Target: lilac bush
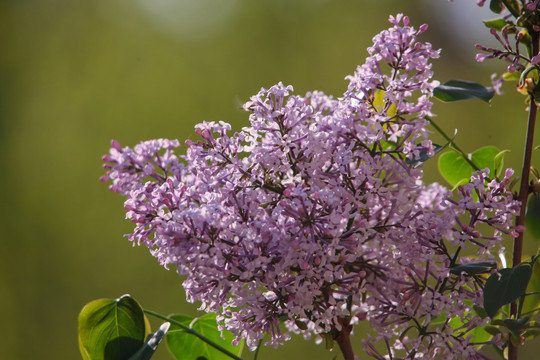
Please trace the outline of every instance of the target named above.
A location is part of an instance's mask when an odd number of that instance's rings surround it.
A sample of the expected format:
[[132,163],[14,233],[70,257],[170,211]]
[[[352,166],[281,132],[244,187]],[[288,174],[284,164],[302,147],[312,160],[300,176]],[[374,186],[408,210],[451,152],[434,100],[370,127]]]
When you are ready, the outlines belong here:
[[[364,349],[376,359],[387,359],[373,344],[382,342],[392,358],[468,359],[483,358],[472,330],[488,323],[472,310],[481,303],[484,276],[451,270],[456,266],[472,262],[492,262],[500,252],[503,235],[518,236],[512,220],[519,211],[519,203],[506,188],[513,171],[508,169],[500,182],[487,169],[475,173],[470,184],[460,186],[456,196],[440,184],[423,184],[421,163],[436,152],[427,127],[432,106],[431,97],[438,82],[432,80],[431,60],[439,57],[439,51],[417,38],[428,28],[424,24],[418,30],[409,25],[408,17],[400,15],[388,19],[393,26],[374,37],[366,62],[347,78],[350,84],[342,96],[337,99],[317,91],[301,96],[281,83],[262,90],[244,105],[251,125],[233,134],[228,123],[205,122],[196,126],[199,141],[187,141],[185,155],[176,155],[179,141],[162,139],[145,141],[131,149],[113,141],[110,154],[104,157],[107,174],[101,181],[112,180],[111,190],[126,196],[127,218],[135,222],[135,230],[128,238],[135,244],[145,244],[164,267],[174,266],[185,279],[183,283],[189,302],[201,302],[200,309],[217,313],[220,329],[230,330],[253,350],[266,333],[272,335],[267,343],[276,346],[291,338],[291,333],[336,340],[347,358],[352,358],[348,337],[354,325],[366,319],[377,334],[365,340]],[[457,256],[468,247],[472,257]],[[499,343],[499,336],[485,342]]]

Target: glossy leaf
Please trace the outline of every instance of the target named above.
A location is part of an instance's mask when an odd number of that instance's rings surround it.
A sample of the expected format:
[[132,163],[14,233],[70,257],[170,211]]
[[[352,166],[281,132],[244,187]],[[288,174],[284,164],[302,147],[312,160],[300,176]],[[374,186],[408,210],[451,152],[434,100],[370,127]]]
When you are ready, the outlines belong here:
[[[438,163],[439,170],[444,179],[452,186],[454,186],[464,179],[468,182],[470,178],[475,170],[468,161],[465,160],[461,154],[455,151],[444,152],[439,158]],[[490,174],[495,174],[496,158],[500,151],[495,146],[487,146],[477,150],[471,154],[467,155],[470,161],[476,165],[478,169],[488,168],[490,170]]]
[[149,331],[142,308],[131,296],[125,295],[117,299],[101,299],[90,302],[82,309],[78,320],[79,342],[80,350],[84,360],[127,360],[143,346],[146,335]]
[[527,232],[531,234],[535,239],[540,240],[540,194],[531,194],[529,198],[527,203],[527,207],[525,219],[525,224]]
[[502,269],[490,276],[485,283],[484,292],[484,297],[483,306],[489,316],[494,317],[497,312],[503,305],[508,304],[514,301],[524,294],[530,279],[532,272],[531,266],[526,265],[522,265],[515,267]]
[[[204,359],[211,360],[220,360],[229,359],[231,358],[193,335],[188,333],[173,323],[172,324],[166,336],[168,348],[175,358],[179,360],[200,360]],[[216,314],[210,313],[197,318],[176,314],[168,317],[185,325],[234,354],[239,356],[243,348],[243,342],[238,346],[233,346],[232,342],[235,337],[231,332],[223,331],[225,339],[221,338],[221,332],[217,329]]]
[[134,355],[129,358],[129,360],[149,360],[153,355],[162,339],[163,339],[168,330],[170,326],[170,322],[165,322],[167,323],[162,324],[159,329],[155,333],[149,334],[145,343]]
[[480,84],[473,82],[461,80],[451,80],[439,86],[434,89],[433,96],[442,101],[447,102],[477,98],[488,103],[495,93],[492,87],[485,87]]
[[463,271],[467,275],[471,276],[480,274],[488,272],[496,268],[497,264],[493,262],[480,262],[478,263],[473,263],[457,265],[450,269],[450,273],[457,275],[460,275]]

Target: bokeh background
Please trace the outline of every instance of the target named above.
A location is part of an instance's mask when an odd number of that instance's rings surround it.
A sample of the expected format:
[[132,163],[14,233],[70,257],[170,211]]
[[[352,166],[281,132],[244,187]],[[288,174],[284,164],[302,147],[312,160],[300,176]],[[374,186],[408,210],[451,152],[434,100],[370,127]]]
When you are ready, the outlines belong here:
[[[184,139],[194,136],[193,126],[200,121],[225,120],[238,129],[247,124],[247,114],[240,110],[242,103],[259,90],[281,81],[293,85],[299,94],[315,89],[339,96],[346,88],[344,77],[362,63],[373,35],[387,27],[388,14],[407,13],[415,26],[428,22],[430,29],[424,38],[444,51],[434,67],[438,81],[460,78],[488,84],[490,73],[504,71],[499,63],[474,63],[474,42],[492,42],[480,20],[492,17],[474,6],[474,1],[462,0],[449,4],[444,0],[266,0],[1,0],[0,9],[0,359],[79,359],[76,324],[78,313],[85,303],[101,297],[115,298],[129,292],[147,308],[166,314],[176,312],[196,315],[196,305],[186,303],[179,276],[160,267],[145,248],[134,247],[122,236],[133,228],[125,218],[121,198],[97,180],[103,174],[100,157],[108,151],[111,138],[131,146],[143,140],[160,137]],[[450,133],[459,128],[458,143],[466,152],[491,143],[510,151],[505,164],[520,169],[526,116],[523,99],[507,84],[504,97],[496,97],[490,106],[478,101],[434,105],[439,125]],[[336,356],[310,341],[296,339],[279,349],[264,348],[259,359],[288,358],[330,359]],[[426,164],[426,181],[443,181],[437,173],[435,160]],[[524,359],[532,359],[539,349],[538,342],[522,352]],[[165,346],[160,347],[154,359],[170,359]],[[534,252],[537,245],[528,237],[527,252]]]

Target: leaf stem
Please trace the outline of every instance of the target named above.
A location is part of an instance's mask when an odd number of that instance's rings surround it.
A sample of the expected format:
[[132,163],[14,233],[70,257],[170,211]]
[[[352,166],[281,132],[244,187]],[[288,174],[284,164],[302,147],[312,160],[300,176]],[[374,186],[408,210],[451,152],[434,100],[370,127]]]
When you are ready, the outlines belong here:
[[468,155],[455,144],[454,139],[449,137],[431,118],[427,118],[427,119],[433,127],[443,138],[450,143],[452,148],[460,154],[463,158],[475,171],[479,171],[480,170],[477,165],[472,162]]
[[259,351],[263,341],[262,339],[260,340],[259,341],[257,347],[255,351],[254,357],[253,360],[257,360],[258,358]]
[[179,327],[187,333],[195,336],[209,345],[213,347],[219,351],[233,359],[238,360],[244,360],[237,356],[221,346],[203,336],[191,328],[171,318],[149,310],[143,309],[144,313],[161,319],[169,322]]
[[[537,107],[534,93],[530,93],[530,100],[528,121],[522,171],[520,189],[518,199],[521,204],[519,216],[516,217],[515,226],[524,227],[526,209],[529,192],[529,177],[533,147],[535,123],[537,112]],[[517,238],[515,238],[514,243],[512,262],[512,266],[515,267],[521,263],[523,244],[524,233],[520,232]],[[513,345],[511,341],[508,342],[508,360],[518,360],[518,347]],[[539,49],[539,42],[540,38],[538,32],[531,32],[532,41],[533,53],[537,54]],[[512,302],[510,310],[510,318],[516,318],[518,314],[518,307],[516,302]]]

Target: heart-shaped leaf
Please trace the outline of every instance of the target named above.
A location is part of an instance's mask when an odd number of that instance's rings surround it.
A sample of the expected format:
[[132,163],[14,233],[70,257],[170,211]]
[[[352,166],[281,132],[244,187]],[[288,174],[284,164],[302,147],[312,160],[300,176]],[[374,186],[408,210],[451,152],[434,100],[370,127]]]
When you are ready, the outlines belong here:
[[513,268],[508,268],[502,269],[491,275],[487,280],[484,287],[484,295],[483,306],[489,316],[494,317],[499,309],[504,305],[508,304],[514,301],[524,294],[532,274],[532,268],[528,265],[520,265]]
[[84,360],[127,360],[143,346],[145,337],[149,331],[142,308],[130,295],[125,295],[117,299],[101,299],[90,302],[82,309],[78,320],[79,342],[80,351]]
[[[438,163],[439,170],[444,179],[453,187],[464,180],[468,183],[475,169],[473,167],[467,160],[463,158],[463,155],[455,151],[444,152],[439,158]],[[493,146],[488,146],[481,148],[472,153],[467,155],[469,160],[479,169],[489,168],[491,176],[494,176],[497,163],[501,161],[500,158],[496,159],[500,153],[499,149]]]
[[486,102],[489,102],[495,93],[492,87],[485,87],[480,84],[473,82],[462,80],[451,80],[439,86],[434,89],[433,94],[435,97],[442,101],[447,102],[477,98]]
[[[205,359],[210,360],[230,360],[229,356],[218,350],[172,323],[171,327],[166,335],[168,348],[175,358],[179,360],[201,360]],[[221,331],[218,330],[215,314],[209,313],[201,317],[195,318],[177,314],[168,317],[189,327],[209,340],[219,345],[225,349],[238,356],[241,354],[243,347],[243,342],[237,346],[231,345],[235,337],[232,333],[223,330],[224,340],[221,336]]]

